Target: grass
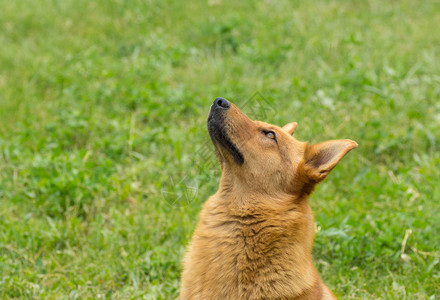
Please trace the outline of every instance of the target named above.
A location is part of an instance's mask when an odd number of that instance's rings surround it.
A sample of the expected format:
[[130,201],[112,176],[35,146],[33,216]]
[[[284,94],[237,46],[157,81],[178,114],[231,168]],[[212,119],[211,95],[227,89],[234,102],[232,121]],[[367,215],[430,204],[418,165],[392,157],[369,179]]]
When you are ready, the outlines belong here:
[[[435,1],[224,1],[129,1],[107,0],[87,1],[23,0],[2,1],[0,15],[0,232],[0,299],[172,299],[178,296],[182,256],[193,231],[201,205],[217,188],[219,172],[209,141],[205,122],[210,103],[217,96],[227,97],[250,114],[255,108],[264,109],[265,121],[281,125],[298,120],[297,139],[315,142],[337,138],[351,138],[361,145],[348,155],[310,199],[317,225],[314,253],[315,262],[324,280],[341,299],[440,299],[440,139],[440,36],[437,31],[440,20],[440,4]],[[406,232],[407,240],[403,250],[402,245]]]

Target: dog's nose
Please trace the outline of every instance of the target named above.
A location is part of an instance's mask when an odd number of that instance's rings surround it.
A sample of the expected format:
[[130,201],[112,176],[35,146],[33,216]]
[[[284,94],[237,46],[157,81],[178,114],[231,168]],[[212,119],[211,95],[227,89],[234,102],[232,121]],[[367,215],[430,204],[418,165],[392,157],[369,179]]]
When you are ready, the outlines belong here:
[[226,109],[230,108],[230,102],[225,99],[221,97],[219,97],[215,99],[213,105],[214,108],[218,107]]

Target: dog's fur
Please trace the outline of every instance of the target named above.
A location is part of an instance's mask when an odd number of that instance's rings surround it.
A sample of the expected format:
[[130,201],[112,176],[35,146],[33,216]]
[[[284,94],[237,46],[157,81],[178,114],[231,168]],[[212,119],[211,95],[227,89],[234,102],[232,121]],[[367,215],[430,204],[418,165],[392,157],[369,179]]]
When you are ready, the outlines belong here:
[[[322,281],[313,263],[311,254],[314,234],[314,221],[312,212],[307,199],[314,189],[315,185],[324,179],[336,165],[349,151],[358,145],[352,140],[333,140],[314,145],[299,141],[291,136],[296,128],[296,123],[290,123],[282,128],[269,124],[251,120],[231,103],[228,108],[212,105],[208,120],[208,129],[221,165],[222,174],[218,191],[204,204],[200,219],[185,257],[180,299],[337,299]],[[276,139],[271,138],[270,130],[276,135]]]

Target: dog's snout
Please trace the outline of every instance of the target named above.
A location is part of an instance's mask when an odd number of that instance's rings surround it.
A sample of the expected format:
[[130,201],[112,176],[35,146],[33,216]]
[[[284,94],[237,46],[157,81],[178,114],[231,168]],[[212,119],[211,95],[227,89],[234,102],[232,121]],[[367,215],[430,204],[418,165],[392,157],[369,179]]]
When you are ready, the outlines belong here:
[[214,100],[213,107],[215,108],[219,107],[220,108],[226,109],[230,108],[230,102],[225,99],[221,97],[219,97]]

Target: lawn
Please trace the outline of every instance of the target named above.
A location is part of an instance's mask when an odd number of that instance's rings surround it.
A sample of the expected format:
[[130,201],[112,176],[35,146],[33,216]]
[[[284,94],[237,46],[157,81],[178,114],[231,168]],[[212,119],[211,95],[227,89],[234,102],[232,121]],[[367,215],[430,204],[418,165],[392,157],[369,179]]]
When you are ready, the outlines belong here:
[[359,143],[309,198],[316,220],[315,263],[327,285],[342,299],[440,299],[440,33],[440,3],[436,1],[299,1],[210,1],[18,0],[2,1],[0,13],[0,226],[0,299],[174,299],[178,296],[182,256],[196,224],[201,205],[216,190],[220,173],[205,123],[210,104],[218,95],[229,99],[251,116],[279,125],[294,121],[299,123],[295,138],[312,142],[348,137]]

